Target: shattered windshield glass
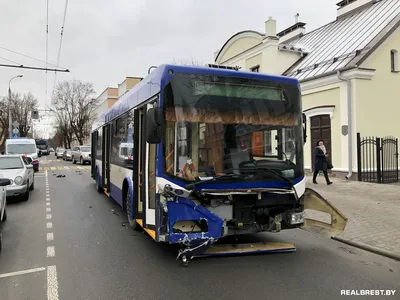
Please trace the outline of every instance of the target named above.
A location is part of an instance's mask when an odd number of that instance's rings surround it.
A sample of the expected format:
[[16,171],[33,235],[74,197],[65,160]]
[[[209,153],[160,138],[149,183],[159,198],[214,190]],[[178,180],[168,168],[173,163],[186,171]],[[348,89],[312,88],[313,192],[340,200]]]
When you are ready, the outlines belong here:
[[[195,181],[197,177],[208,177],[240,172],[240,168],[255,160],[260,160],[268,167],[289,178],[294,178],[302,175],[302,164],[301,121],[299,115],[299,94],[296,87],[289,87],[268,81],[264,81],[203,75],[191,75],[177,74],[165,90],[164,108],[166,120],[165,143],[165,169],[167,174],[190,181]],[[261,179],[266,180],[277,180],[274,176],[267,172],[257,172],[257,176],[239,180]]]

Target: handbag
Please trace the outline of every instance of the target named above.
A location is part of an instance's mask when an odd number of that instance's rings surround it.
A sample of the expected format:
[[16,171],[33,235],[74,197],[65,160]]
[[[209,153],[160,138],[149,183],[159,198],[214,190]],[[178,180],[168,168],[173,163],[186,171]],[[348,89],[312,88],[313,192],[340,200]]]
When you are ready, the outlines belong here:
[[332,163],[328,160],[327,161],[327,167],[329,170],[333,169],[333,167]]

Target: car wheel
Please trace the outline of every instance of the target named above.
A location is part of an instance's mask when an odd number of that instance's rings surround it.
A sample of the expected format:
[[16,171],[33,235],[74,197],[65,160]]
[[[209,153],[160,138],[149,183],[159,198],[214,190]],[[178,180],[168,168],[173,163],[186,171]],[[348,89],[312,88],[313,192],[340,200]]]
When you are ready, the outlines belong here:
[[33,181],[31,186],[30,186],[29,190],[34,190],[34,181]]
[[0,222],[0,252],[1,252],[3,244],[2,241],[2,222]]
[[27,188],[25,193],[22,197],[23,202],[24,201],[28,201],[29,199],[30,193],[29,192],[29,188]]
[[7,211],[5,207],[4,209],[3,218],[1,222],[5,222],[7,219]]

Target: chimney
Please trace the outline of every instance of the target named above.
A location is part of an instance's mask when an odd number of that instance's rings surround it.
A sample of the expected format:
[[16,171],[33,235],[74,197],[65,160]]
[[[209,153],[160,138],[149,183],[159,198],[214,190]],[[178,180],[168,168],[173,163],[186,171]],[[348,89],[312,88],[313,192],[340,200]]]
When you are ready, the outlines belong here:
[[297,39],[301,37],[305,34],[305,27],[306,23],[300,22],[298,22],[298,18],[299,16],[297,13],[295,16],[295,24],[278,33],[277,35],[279,38],[279,43],[287,43],[293,40]]
[[270,18],[265,22],[265,33],[266,37],[276,37],[276,19],[275,21],[272,17],[268,17]]
[[343,0],[335,4],[338,6],[337,13],[337,18],[342,17],[355,12],[363,9],[376,3],[382,1],[380,0]]

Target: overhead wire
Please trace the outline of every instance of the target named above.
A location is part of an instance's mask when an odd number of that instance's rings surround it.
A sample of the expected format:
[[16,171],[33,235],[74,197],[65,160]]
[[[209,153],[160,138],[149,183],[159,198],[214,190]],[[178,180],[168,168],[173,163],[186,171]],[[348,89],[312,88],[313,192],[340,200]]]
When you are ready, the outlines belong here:
[[[65,5],[63,21],[61,29],[61,34],[59,47],[57,59],[57,65],[59,64],[61,51],[62,45],[63,36],[65,27],[66,16],[67,14],[68,0],[65,1]],[[55,85],[56,87],[57,72],[55,72],[53,88],[53,93],[54,95]]]
[[9,62],[19,65],[23,65],[19,63],[9,59],[2,57],[0,57],[0,59],[2,59]]
[[47,107],[47,102],[48,76],[48,70],[47,72],[48,64],[48,43],[49,25],[49,0],[47,0],[47,5],[46,24],[46,65],[45,84],[45,111]]
[[[17,52],[13,50],[0,46],[0,49],[2,49],[9,52],[26,57],[31,59],[42,63],[46,63],[46,61],[41,60],[24,54],[22,53]],[[58,68],[63,68],[63,67],[47,62],[49,66],[50,65]]]

